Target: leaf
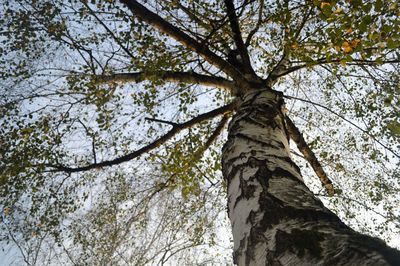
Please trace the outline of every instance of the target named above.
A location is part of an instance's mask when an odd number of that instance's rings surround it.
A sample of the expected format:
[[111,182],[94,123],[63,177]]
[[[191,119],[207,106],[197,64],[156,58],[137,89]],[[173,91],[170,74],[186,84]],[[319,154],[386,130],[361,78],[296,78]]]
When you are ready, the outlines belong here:
[[350,43],[346,41],[344,43],[343,41],[342,48],[345,53],[349,53],[353,51],[353,49],[352,45],[348,44]]
[[400,123],[398,121],[394,120],[387,124],[387,127],[390,131],[392,135],[399,137],[400,135]]
[[390,37],[387,41],[387,48],[391,49],[395,49],[399,47],[400,47],[400,45],[399,41],[396,41],[391,38]]

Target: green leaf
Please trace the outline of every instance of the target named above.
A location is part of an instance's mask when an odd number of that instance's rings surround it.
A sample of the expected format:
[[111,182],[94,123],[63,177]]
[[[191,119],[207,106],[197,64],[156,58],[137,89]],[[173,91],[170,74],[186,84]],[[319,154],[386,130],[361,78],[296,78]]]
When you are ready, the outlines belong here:
[[387,124],[387,127],[394,136],[400,136],[400,124],[399,122],[395,120],[396,121],[391,121],[391,122]]

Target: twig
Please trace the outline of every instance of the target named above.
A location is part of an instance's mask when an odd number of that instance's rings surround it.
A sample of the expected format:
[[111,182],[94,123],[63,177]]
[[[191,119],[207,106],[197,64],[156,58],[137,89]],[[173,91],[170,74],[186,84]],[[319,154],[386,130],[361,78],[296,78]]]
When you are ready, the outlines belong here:
[[152,118],[145,118],[145,120],[149,121],[162,123],[170,125],[174,127],[176,127],[180,125],[177,123],[164,120]]
[[399,158],[400,158],[400,155],[387,146],[377,139],[371,134],[366,130],[357,125],[351,121],[347,119],[343,116],[334,111],[327,107],[321,104],[307,100],[300,98],[292,96],[284,95],[285,98],[299,100],[304,102],[309,103],[322,108],[328,111],[342,119],[348,123],[361,131],[383,147],[384,148],[391,152],[394,155]]

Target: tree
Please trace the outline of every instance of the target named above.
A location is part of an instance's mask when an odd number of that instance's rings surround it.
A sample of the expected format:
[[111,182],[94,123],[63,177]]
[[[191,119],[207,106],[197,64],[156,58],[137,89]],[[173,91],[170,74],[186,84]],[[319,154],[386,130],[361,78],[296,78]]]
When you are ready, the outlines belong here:
[[[154,198],[163,194],[174,198],[165,208],[165,218],[169,229],[193,225],[188,242],[173,247],[178,234],[173,232],[160,261],[186,247],[192,247],[213,239],[205,230],[216,217],[221,203],[210,204],[211,199],[217,201],[226,187],[234,244],[233,261],[239,265],[292,265],[296,264],[349,265],[398,265],[400,253],[380,240],[354,231],[325,206],[315,193],[343,217],[355,218],[357,207],[342,207],[343,202],[352,202],[373,211],[385,219],[375,221],[376,229],[398,233],[399,174],[398,167],[399,113],[399,5],[394,1],[283,1],[279,0],[237,1],[138,1],[54,0],[50,1],[6,1],[2,4],[1,35],[2,68],[1,191],[4,227],[8,228],[6,240],[29,242],[34,237],[38,247],[49,234],[54,244],[65,244],[64,238],[83,247],[74,253],[64,247],[71,262],[110,264],[128,257],[131,263],[145,263],[159,256],[157,252],[145,259],[146,249],[135,255],[132,250],[121,249],[127,243],[121,236],[146,225]],[[290,139],[317,175],[325,190],[319,193],[310,174],[300,174],[299,163],[291,155]],[[228,135],[221,154],[218,147],[223,130],[229,118]],[[25,259],[26,263],[36,264],[38,253],[32,252]],[[222,168],[224,181],[218,181],[218,172]],[[131,219],[125,219],[121,213],[131,213]],[[360,229],[360,222],[348,219]],[[85,210],[91,200],[92,211]],[[181,210],[172,217],[173,208]],[[359,219],[366,211],[358,211]]]

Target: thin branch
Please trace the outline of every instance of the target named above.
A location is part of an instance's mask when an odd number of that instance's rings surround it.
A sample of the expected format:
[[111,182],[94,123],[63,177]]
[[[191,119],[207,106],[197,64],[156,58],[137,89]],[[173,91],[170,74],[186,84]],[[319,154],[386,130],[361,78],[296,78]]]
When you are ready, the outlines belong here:
[[361,131],[372,139],[384,148],[389,151],[394,155],[399,158],[400,158],[400,154],[397,153],[377,139],[371,134],[366,130],[357,125],[351,121],[347,119],[343,116],[334,111],[327,107],[321,104],[307,100],[300,98],[292,96],[284,95],[285,98],[298,100],[317,106],[324,109],[328,111],[347,122],[348,123]]
[[249,55],[246,47],[243,40],[241,33],[239,24],[238,19],[236,15],[234,4],[232,0],[225,0],[224,2],[226,7],[231,29],[232,29],[233,37],[243,64],[244,65],[246,70],[250,70],[250,74],[254,72],[252,69]]
[[211,24],[209,24],[205,23],[205,21],[197,16],[197,15],[188,8],[181,3],[179,2],[181,1],[176,1],[175,3],[187,16],[198,24],[202,26],[205,30],[209,30],[211,27],[212,29]]
[[299,36],[305,25],[308,20],[309,16],[312,14],[313,10],[313,8],[311,8],[304,16],[298,28],[297,28],[296,32],[294,36],[294,40],[298,40],[297,39]]
[[227,122],[229,118],[229,116],[228,115],[224,115],[223,117],[216,128],[212,134],[208,139],[204,145],[195,152],[194,156],[195,158],[199,158],[211,145],[217,138],[221,133]]
[[147,80],[157,80],[159,79],[170,82],[185,83],[196,84],[230,90],[234,93],[237,89],[234,82],[221,77],[217,77],[195,73],[196,72],[177,72],[167,71],[160,73],[146,73],[142,72],[130,73],[117,73],[109,75],[99,75],[93,77],[94,81],[99,84],[104,83],[114,83],[112,82],[121,83],[133,82],[138,83]]
[[97,163],[97,159],[95,145],[95,138],[93,134],[91,134],[89,130],[85,124],[79,119],[78,118],[78,123],[82,125],[87,135],[91,137],[92,139],[92,149],[93,159],[94,163]]
[[[398,225],[400,225],[400,223],[395,220],[397,219],[393,219],[394,214],[392,213],[390,213],[390,217],[387,216],[375,210],[366,204],[358,200],[348,197],[336,194],[335,196],[336,198],[340,198],[348,201],[357,203],[358,204],[366,209],[371,211],[385,219]],[[315,196],[322,197],[326,197],[325,195],[317,194],[315,194]]]
[[304,157],[310,164],[319,178],[322,184],[325,188],[329,196],[334,196],[334,189],[331,181],[325,172],[316,156],[307,143],[299,130],[287,115],[285,119],[286,124],[290,137],[296,144],[299,150],[304,156]]
[[182,44],[187,48],[195,52],[205,59],[209,63],[216,66],[230,76],[240,84],[247,84],[247,82],[237,70],[232,66],[220,57],[214,53],[206,46],[198,42],[180,29],[176,27],[156,14],[149,10],[144,6],[134,0],[121,0],[138,18],[152,26],[161,32],[166,34]]
[[134,55],[129,51],[127,47],[125,47],[121,41],[115,36],[114,32],[109,29],[107,25],[102,21],[90,7],[87,3],[87,1],[83,1],[81,0],[81,3],[89,10],[92,15],[104,28],[112,37],[123,50],[132,58],[134,58]]
[[[207,142],[194,152],[193,157],[196,160],[201,158],[204,153],[212,144],[218,137],[221,133],[225,126],[229,118],[229,115],[225,114],[211,135],[207,140]],[[206,174],[202,172],[200,168],[194,162],[194,166],[203,176],[206,179],[211,183],[209,184],[215,185],[206,175]]]
[[[282,76],[295,71],[299,69],[304,68],[311,65],[313,66],[318,65],[335,63],[339,63],[343,60],[341,59],[334,59],[328,60],[325,58],[321,58],[321,59],[306,61],[291,61],[291,63],[302,63],[306,62],[305,64],[297,65],[290,68],[285,71],[281,76]],[[359,66],[363,66],[367,65],[371,66],[385,64],[400,63],[400,59],[385,60],[383,61],[378,62],[375,60],[351,59],[353,60],[345,63],[348,65]]]
[[92,169],[96,169],[116,165],[129,161],[142,155],[158,147],[163,144],[170,139],[183,130],[189,128],[194,125],[199,123],[210,119],[223,114],[230,112],[236,108],[237,104],[235,101],[229,104],[206,113],[200,115],[186,122],[179,124],[177,124],[169,131],[163,136],[154,141],[148,145],[126,155],[119,157],[115,159],[102,162],[79,167],[71,167],[60,165],[46,164],[45,166],[53,168],[53,172],[65,172],[70,173],[87,171]]
[[260,5],[258,16],[258,20],[257,23],[253,29],[251,30],[246,39],[245,45],[247,48],[250,44],[252,38],[257,32],[262,24],[262,16],[264,4],[264,0],[261,0]]
[[178,124],[177,123],[164,120],[152,118],[145,118],[145,120],[153,122],[157,122],[166,124],[170,125],[174,127],[180,125]]

